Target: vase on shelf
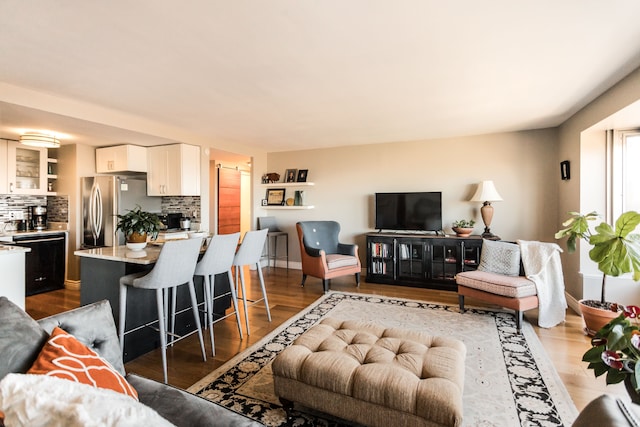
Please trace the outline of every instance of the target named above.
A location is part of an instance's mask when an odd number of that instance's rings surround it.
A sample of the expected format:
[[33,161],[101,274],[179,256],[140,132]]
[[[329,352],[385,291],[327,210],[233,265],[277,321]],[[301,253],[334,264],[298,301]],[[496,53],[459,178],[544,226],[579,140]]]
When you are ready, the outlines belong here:
[[296,190],[295,192],[294,201],[294,206],[304,206],[304,191],[300,190]]

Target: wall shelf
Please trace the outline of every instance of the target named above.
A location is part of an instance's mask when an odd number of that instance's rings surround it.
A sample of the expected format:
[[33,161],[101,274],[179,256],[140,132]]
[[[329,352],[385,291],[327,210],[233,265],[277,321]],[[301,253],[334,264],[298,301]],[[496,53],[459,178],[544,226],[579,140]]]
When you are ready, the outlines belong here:
[[313,182],[291,182],[287,183],[281,182],[277,182],[279,183],[271,183],[261,184],[262,186],[266,188],[293,187],[298,187],[313,186],[316,184]]
[[270,210],[305,210],[314,209],[314,205],[298,206],[279,206],[275,205],[267,206],[269,205],[265,206],[262,206],[263,209]]

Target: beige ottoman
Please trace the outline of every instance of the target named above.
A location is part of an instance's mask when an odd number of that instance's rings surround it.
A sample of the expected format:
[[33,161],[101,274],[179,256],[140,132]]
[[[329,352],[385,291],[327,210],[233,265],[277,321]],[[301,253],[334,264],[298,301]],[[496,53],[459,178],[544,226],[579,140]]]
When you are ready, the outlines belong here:
[[386,328],[369,322],[340,320],[327,318],[303,334],[274,360],[273,367],[275,394],[281,399],[290,420],[294,402],[337,417],[369,426],[458,426],[462,423],[462,401],[466,348],[462,342],[453,338],[433,336],[420,332]]

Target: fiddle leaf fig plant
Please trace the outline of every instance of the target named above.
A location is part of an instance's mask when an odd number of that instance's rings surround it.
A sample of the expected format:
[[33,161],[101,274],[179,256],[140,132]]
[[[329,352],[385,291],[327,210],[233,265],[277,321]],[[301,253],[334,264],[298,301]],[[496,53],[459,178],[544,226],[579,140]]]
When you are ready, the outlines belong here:
[[631,273],[634,281],[640,281],[640,234],[632,233],[640,223],[640,213],[633,211],[629,211],[622,213],[615,223],[615,228],[603,221],[597,225],[592,233],[589,227],[589,221],[596,220],[599,216],[595,211],[584,215],[576,212],[570,212],[571,217],[563,223],[564,229],[559,230],[555,235],[556,240],[567,237],[567,246],[570,253],[576,251],[576,241],[581,238],[593,246],[589,253],[590,259],[598,264],[598,268],[603,274],[601,293],[601,303],[605,304],[605,282],[606,276],[616,277],[626,273]]

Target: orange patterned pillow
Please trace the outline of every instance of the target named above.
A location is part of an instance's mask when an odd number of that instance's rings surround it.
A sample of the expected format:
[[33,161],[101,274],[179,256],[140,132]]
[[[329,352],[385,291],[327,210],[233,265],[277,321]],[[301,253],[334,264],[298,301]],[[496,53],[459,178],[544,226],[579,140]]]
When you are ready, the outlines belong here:
[[126,380],[123,376],[119,373],[104,359],[70,334],[58,327],[55,327],[49,339],[45,344],[36,360],[27,373],[53,376],[102,388],[110,389],[130,396],[138,400],[137,392]]

